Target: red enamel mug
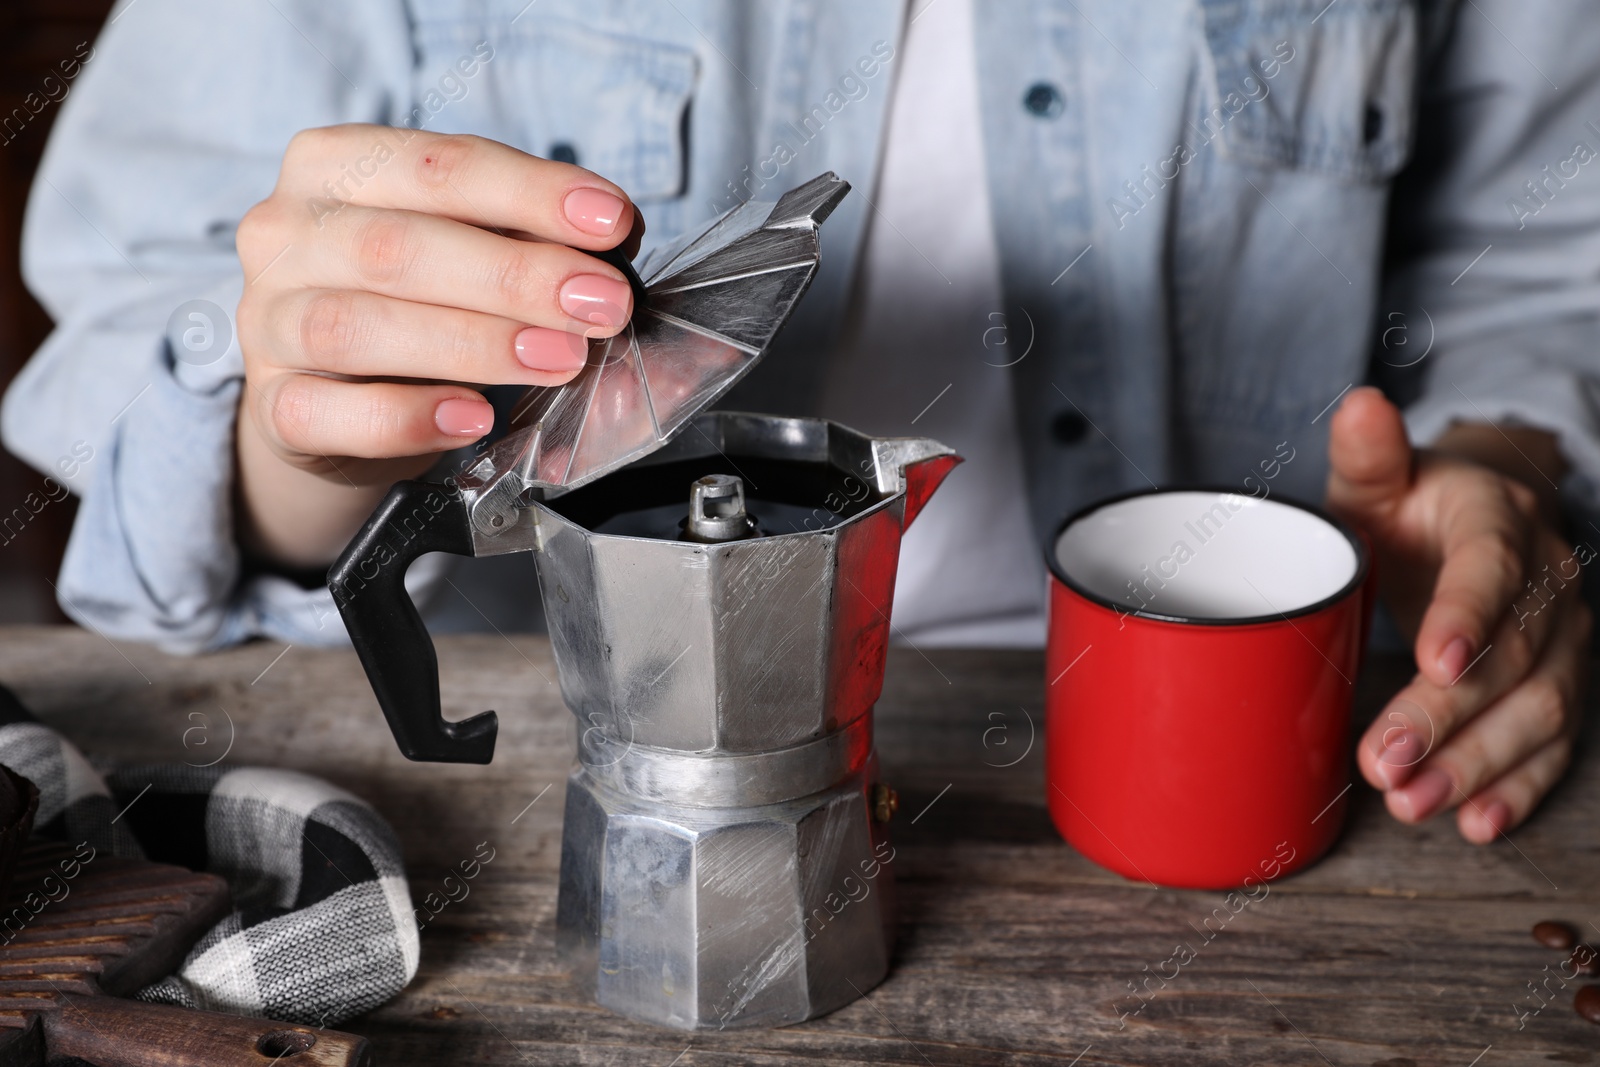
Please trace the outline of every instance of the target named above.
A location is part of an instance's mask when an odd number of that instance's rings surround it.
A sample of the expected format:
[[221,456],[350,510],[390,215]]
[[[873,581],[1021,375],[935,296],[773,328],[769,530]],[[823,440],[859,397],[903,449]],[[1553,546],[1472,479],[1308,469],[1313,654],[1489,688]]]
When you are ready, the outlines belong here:
[[1046,787],[1052,820],[1069,843],[1093,861],[1130,879],[1183,888],[1228,888],[1269,880],[1311,863],[1331,846],[1342,826],[1351,778],[1350,717],[1371,612],[1370,552],[1360,535],[1319,508],[1209,488],[1137,492],[1098,503],[1065,520],[1050,547],[1051,589],[1046,683]]

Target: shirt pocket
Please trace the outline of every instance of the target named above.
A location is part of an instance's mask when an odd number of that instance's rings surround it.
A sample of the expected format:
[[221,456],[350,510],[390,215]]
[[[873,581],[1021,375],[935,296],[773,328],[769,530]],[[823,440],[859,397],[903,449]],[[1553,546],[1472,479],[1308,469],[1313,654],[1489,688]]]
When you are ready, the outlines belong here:
[[493,54],[483,65],[482,86],[429,128],[452,129],[494,138],[541,157],[574,162],[620,185],[635,201],[663,201],[683,195],[687,180],[687,117],[698,71],[694,51],[674,43],[588,28],[560,12],[560,3],[541,7],[516,20],[456,18],[422,20],[417,27],[423,58],[418,75],[420,97],[430,88],[429,70],[448,66],[457,54],[490,48]]
[[1208,135],[1220,128],[1220,145],[1225,156],[1241,162],[1311,171],[1353,182],[1385,182],[1405,164],[1412,147],[1418,61],[1418,13],[1408,0],[1203,0],[1205,35],[1215,77],[1215,95],[1199,121]]

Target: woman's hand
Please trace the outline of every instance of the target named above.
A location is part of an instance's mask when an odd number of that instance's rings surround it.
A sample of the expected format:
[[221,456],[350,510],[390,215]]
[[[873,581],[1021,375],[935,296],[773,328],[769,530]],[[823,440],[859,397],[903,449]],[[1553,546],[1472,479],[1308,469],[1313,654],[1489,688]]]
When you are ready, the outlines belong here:
[[579,167],[536,158],[486,139],[362,125],[305,130],[287,148],[276,190],[242,219],[236,241],[247,284],[236,317],[246,373],[237,438],[241,534],[248,548],[281,565],[310,568],[331,562],[392,481],[424,472],[436,455],[483,437],[492,427],[493,410],[474,387],[495,384],[554,385],[570,380],[585,363],[588,339],[620,332],[633,308],[630,287],[619,271],[580,250],[604,250],[625,242],[637,249],[636,212],[620,188]]
[[1523,821],[1564,772],[1570,759],[1587,676],[1591,614],[1579,595],[1580,570],[1593,554],[1574,550],[1553,529],[1554,499],[1485,463],[1521,470],[1534,482],[1560,474],[1533,466],[1533,454],[1560,468],[1552,438],[1536,431],[1514,430],[1522,445],[1493,427],[1459,427],[1433,450],[1412,453],[1399,412],[1375,388],[1354,389],[1332,420],[1328,506],[1365,529],[1375,544],[1383,596],[1400,624],[1412,638],[1419,673],[1381,712],[1358,746],[1358,765],[1396,818],[1411,824],[1453,807],[1460,833],[1471,842],[1486,843]]

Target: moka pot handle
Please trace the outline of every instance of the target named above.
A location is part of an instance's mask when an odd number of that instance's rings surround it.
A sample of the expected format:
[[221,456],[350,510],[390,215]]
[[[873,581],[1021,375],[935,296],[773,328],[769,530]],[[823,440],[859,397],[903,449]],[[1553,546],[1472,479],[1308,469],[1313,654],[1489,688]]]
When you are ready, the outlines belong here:
[[497,712],[490,710],[455,723],[442,717],[437,659],[432,639],[405,587],[404,577],[412,562],[427,551],[475,556],[467,507],[459,491],[445,484],[404,480],[394,486],[329,571],[328,584],[354,646],[402,754],[414,761],[488,764],[492,758],[498,730]]

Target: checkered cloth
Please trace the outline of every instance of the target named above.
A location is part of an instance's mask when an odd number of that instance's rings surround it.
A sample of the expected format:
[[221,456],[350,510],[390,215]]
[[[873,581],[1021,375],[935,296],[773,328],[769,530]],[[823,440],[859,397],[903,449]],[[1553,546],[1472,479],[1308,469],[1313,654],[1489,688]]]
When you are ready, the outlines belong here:
[[0,686],[0,763],[35,783],[41,793],[34,833],[74,844],[86,841],[99,852],[171,863],[225,877],[237,908],[195,945],[177,973],[138,992],[136,999],[328,1027],[381,1005],[405,987],[418,968],[419,936],[395,832],[367,803],[317,778],[286,770],[168,765],[124,768],[102,777],[68,741],[30,716],[13,695]]

